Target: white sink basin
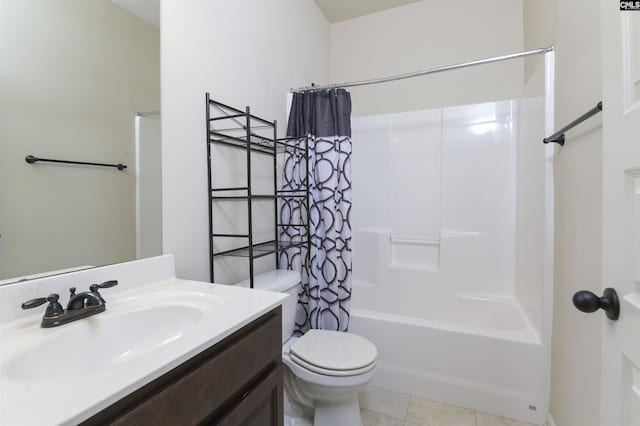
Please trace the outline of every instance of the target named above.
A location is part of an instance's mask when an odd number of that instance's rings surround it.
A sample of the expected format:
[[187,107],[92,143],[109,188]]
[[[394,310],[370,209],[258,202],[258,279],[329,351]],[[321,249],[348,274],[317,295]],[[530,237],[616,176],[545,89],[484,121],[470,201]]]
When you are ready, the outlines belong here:
[[47,339],[38,343],[5,364],[4,373],[13,380],[46,381],[56,381],[73,379],[91,374],[99,370],[115,368],[134,357],[143,356],[181,338],[203,320],[204,313],[202,308],[185,304],[162,304],[150,306],[122,309],[110,315],[108,311],[83,319],[51,331]]

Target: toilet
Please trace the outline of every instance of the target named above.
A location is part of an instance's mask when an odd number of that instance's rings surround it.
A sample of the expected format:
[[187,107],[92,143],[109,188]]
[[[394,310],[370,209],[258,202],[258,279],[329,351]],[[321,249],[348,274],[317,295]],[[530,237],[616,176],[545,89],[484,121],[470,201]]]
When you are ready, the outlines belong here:
[[[286,270],[274,270],[254,277],[254,288],[281,292],[290,294],[282,306],[283,326],[282,330],[283,346],[282,359],[285,366],[284,378],[285,396],[285,426],[304,426],[313,424],[315,426],[362,426],[358,398],[358,393],[375,377],[377,350],[373,343],[362,337],[351,333],[323,330],[310,330],[302,337],[294,337],[295,320],[300,273]],[[248,286],[248,281],[236,284]]]

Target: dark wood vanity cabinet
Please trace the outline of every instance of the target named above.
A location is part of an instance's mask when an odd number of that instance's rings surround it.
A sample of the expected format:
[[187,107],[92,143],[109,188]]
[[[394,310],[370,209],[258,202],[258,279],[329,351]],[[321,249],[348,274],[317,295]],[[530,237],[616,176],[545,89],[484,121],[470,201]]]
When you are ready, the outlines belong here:
[[278,307],[191,359],[85,421],[85,425],[172,425],[283,426],[283,367],[281,361],[281,308]]

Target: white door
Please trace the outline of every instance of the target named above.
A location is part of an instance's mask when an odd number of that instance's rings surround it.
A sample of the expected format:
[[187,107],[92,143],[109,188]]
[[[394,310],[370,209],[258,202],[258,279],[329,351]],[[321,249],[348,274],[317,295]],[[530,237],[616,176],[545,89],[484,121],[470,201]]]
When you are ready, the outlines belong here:
[[603,289],[610,286],[616,290],[620,299],[620,316],[618,321],[612,321],[603,316],[601,426],[640,426],[640,11],[619,11],[619,1],[601,0],[602,29],[603,97],[603,248],[602,256],[603,276]]

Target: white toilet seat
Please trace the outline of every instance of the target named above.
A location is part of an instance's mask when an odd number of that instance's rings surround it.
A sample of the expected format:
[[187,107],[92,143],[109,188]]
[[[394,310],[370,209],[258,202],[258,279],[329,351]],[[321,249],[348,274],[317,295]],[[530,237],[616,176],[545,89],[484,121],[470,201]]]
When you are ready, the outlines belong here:
[[[311,330],[301,337],[292,337],[283,346],[282,362],[289,367],[294,375],[310,383],[341,387],[357,386],[370,380],[375,373],[377,351],[374,345],[366,339],[349,333],[321,330]],[[327,348],[333,348],[329,352]]]
[[298,357],[293,353],[289,352],[289,357],[291,361],[308,370],[315,373],[327,376],[341,377],[348,376],[355,376],[366,373],[370,371],[375,368],[375,361],[366,366],[358,369],[350,370],[333,370],[321,367],[310,363]]
[[377,350],[374,344],[362,337],[351,333],[326,330],[309,330],[305,335],[301,337],[290,346],[289,351],[291,359],[300,365],[316,373],[334,376],[351,376],[365,373],[374,368],[377,355]]
[[355,386],[359,386],[368,382],[374,377],[376,372],[375,365],[367,372],[362,374],[347,376],[336,376],[317,373],[306,368],[293,361],[288,353],[282,355],[282,361],[289,369],[294,376],[306,382],[318,385],[337,388],[346,388]]

